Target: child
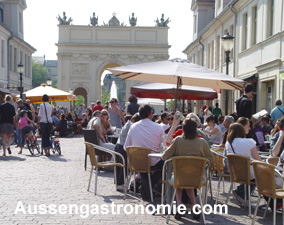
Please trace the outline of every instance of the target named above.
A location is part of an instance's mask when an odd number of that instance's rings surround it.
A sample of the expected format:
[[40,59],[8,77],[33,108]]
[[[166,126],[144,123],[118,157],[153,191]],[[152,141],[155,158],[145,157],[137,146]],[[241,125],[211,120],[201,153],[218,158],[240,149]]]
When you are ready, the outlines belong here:
[[[24,146],[25,142],[25,136],[26,132],[32,130],[34,133],[36,129],[37,128],[35,128],[37,125],[33,121],[29,119],[27,115],[27,111],[25,110],[21,110],[20,115],[21,118],[20,119],[18,124],[19,128],[21,131],[21,137],[22,139],[20,144],[19,142],[20,148],[20,152],[17,154],[22,154],[22,150]],[[28,122],[32,123],[35,127],[31,127],[33,126],[29,126]]]
[[253,130],[255,134],[257,137],[257,138],[259,145],[260,151],[266,151],[265,139],[264,138],[264,131],[262,127],[262,121],[258,121],[253,124]]
[[261,120],[263,124],[264,135],[270,134],[270,133],[273,128],[270,124],[270,120],[269,117],[266,116],[261,119]]

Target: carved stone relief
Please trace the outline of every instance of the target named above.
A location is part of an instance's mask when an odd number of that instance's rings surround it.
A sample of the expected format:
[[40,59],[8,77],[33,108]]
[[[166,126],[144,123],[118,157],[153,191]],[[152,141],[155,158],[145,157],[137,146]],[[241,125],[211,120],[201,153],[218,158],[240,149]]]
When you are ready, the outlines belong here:
[[72,66],[72,75],[88,75],[89,73],[89,64],[87,63],[73,63]]

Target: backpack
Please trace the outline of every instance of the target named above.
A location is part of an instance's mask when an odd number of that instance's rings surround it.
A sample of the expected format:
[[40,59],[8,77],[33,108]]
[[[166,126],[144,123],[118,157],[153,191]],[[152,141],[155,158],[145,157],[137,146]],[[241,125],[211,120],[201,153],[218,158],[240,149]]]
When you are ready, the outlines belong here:
[[27,103],[23,103],[23,107],[22,105],[21,110],[26,110],[27,111],[27,115],[30,120],[33,120],[33,117],[31,109],[29,104]]

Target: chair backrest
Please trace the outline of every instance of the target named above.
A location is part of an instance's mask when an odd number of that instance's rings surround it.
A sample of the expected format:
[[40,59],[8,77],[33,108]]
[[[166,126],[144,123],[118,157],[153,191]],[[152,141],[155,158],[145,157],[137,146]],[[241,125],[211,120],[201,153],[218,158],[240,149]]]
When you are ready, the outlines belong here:
[[268,157],[267,159],[267,163],[271,164],[275,166],[277,166],[279,159],[279,157]]
[[85,142],[89,142],[93,144],[99,145],[98,136],[96,132],[96,130],[82,129],[84,130],[82,130]]
[[231,182],[235,182],[244,184],[248,184],[250,181],[250,158],[248,157],[243,156],[234,154],[229,154],[228,156],[227,154],[227,159],[230,173],[231,181]]
[[130,171],[133,172],[140,172],[149,173],[150,171],[150,157],[148,157],[148,154],[150,154],[152,150],[147,148],[132,146],[128,146],[130,147],[126,147],[127,154],[129,166]]
[[91,163],[91,165],[97,167],[97,162],[95,154],[94,146],[92,144],[88,143],[85,142],[86,147],[88,152]]
[[276,199],[276,195],[275,190],[276,190],[275,179],[275,174],[274,169],[276,168],[272,165],[262,162],[257,161],[253,161],[252,163],[255,176],[256,183],[259,195],[262,195]]
[[189,189],[200,189],[202,186],[203,178],[206,166],[206,165],[208,161],[206,158],[191,156],[179,156],[177,157],[173,157],[172,159],[174,175],[174,187],[176,188]]
[[222,174],[224,171],[223,158],[216,153],[217,152],[211,151],[213,154],[214,156],[214,160],[215,158],[213,165],[213,169],[211,166],[211,170],[212,168],[215,172],[216,170],[218,174],[218,176],[222,175]]

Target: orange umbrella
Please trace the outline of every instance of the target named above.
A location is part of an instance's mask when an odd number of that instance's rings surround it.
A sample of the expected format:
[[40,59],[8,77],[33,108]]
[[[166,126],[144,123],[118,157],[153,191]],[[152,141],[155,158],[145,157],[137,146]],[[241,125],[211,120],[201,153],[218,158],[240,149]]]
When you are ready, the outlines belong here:
[[[43,84],[33,89],[27,91],[22,94],[25,94],[26,95],[26,99],[28,99],[34,104],[38,104],[43,102],[42,100],[42,96],[46,93],[49,97],[51,101],[59,102],[64,101],[75,101],[76,99],[76,95],[71,94],[62,90],[49,86],[45,84]],[[20,97],[18,94],[15,98],[14,96],[14,102],[15,100],[15,99]]]

